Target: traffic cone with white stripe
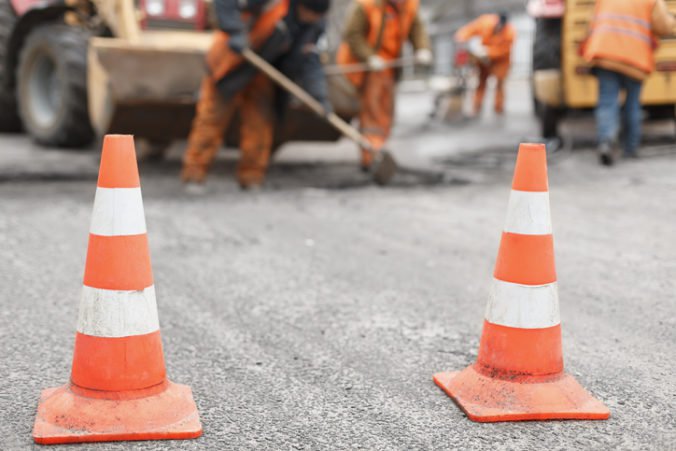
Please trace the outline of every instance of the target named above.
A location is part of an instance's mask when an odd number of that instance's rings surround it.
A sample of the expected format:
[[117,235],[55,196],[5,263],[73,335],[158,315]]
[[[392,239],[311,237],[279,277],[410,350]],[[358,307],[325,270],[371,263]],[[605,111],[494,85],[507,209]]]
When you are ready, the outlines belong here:
[[545,145],[522,144],[519,149],[508,207],[506,224],[502,237],[495,268],[493,285],[487,307],[477,361],[460,372],[447,372],[435,374],[433,378],[436,384],[459,405],[471,420],[483,422],[560,419],[608,419],[610,412],[606,406],[586,391],[571,375],[564,373],[561,342],[561,332],[550,214]]
[[182,439],[199,437],[202,431],[198,413],[190,387],[173,383],[166,378],[140,184],[132,136],[105,136],[90,232],[70,382],[64,386],[44,390],[41,395],[33,432],[35,442],[43,444],[129,440]]

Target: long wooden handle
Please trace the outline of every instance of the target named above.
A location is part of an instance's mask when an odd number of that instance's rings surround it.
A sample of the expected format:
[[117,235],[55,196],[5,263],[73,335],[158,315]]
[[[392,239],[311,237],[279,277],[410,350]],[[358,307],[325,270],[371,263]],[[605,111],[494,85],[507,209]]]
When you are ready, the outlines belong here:
[[[347,65],[337,64],[325,67],[324,71],[327,76],[341,75],[354,73],[367,72],[371,71],[367,63],[356,63]],[[417,63],[414,57],[408,57],[388,61],[384,61],[383,70],[394,68],[413,66]]]
[[369,141],[355,128],[334,113],[327,111],[323,105],[308,93],[273,66],[249,48],[243,50],[242,55],[247,61],[263,72],[275,82],[297,98],[309,108],[318,115],[324,118],[337,129],[346,136],[362,147],[370,151],[375,151]]

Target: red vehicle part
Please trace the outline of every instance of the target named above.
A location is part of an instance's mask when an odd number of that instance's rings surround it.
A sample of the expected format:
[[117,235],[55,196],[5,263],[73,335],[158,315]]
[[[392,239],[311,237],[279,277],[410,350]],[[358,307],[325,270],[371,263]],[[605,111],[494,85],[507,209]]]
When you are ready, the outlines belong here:
[[33,6],[37,4],[42,2],[38,0],[9,0],[9,1],[17,15],[21,15]]
[[456,51],[454,61],[454,67],[462,67],[468,64],[469,62],[469,52],[464,48]]
[[139,6],[143,14],[143,18],[141,22],[142,28],[153,28],[160,25],[164,28],[189,29],[202,31],[208,29],[208,9],[204,0],[140,0]]
[[565,0],[529,0],[527,6],[527,11],[530,16],[536,18],[559,18],[563,17],[565,9]]

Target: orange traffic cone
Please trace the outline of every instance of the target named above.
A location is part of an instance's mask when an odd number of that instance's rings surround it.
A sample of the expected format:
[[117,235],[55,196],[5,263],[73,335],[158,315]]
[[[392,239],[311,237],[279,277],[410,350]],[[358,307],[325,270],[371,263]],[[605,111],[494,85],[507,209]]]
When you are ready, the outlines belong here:
[[508,208],[506,224],[502,237],[495,268],[493,288],[487,307],[477,361],[460,372],[447,372],[435,374],[433,379],[438,386],[457,402],[471,420],[482,422],[557,419],[607,419],[610,413],[605,405],[590,395],[574,378],[563,371],[559,310],[550,215],[545,145],[522,144],[519,149]]
[[35,442],[43,444],[129,440],[184,439],[201,436],[202,430],[197,410],[190,387],[171,383],[166,376],[140,185],[132,136],[105,136],[91,226],[70,383],[42,391],[33,432]]

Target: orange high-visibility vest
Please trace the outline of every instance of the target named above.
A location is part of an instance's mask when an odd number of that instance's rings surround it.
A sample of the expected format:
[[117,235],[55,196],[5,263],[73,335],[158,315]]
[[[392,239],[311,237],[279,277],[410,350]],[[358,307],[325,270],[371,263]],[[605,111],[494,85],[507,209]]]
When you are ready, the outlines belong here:
[[[249,29],[248,36],[250,44],[254,49],[261,46],[273,33],[277,24],[286,16],[289,8],[289,0],[271,0],[261,14],[257,16],[253,16],[249,13],[242,13],[243,23],[252,23]],[[206,60],[210,75],[214,81],[218,81],[234,68],[243,62],[243,58],[235,52],[230,49],[228,45],[229,35],[222,31],[217,31],[214,35],[212,45],[207,53]]]
[[513,26],[509,22],[496,34],[495,29],[499,22],[499,16],[495,14],[484,14],[461,28],[456,32],[455,37],[459,42],[464,42],[475,36],[480,37],[482,45],[485,47],[489,58],[493,61],[498,60],[507,60],[508,64],[511,57],[511,49],[515,36],[515,31]]
[[597,59],[604,59],[629,65],[649,74],[654,70],[654,48],[655,38],[651,29],[652,15],[656,0],[597,0],[595,12],[589,37],[585,44],[583,56],[587,62]]
[[[368,19],[368,30],[367,41],[372,48],[376,50],[376,54],[385,60],[393,60],[400,57],[403,46],[408,37],[412,25],[418,11],[419,0],[403,0],[396,7],[391,4],[389,0],[356,0],[363,9]],[[349,65],[361,62],[351,51],[348,44],[343,42],[339,48],[337,56],[337,63],[343,65]],[[364,71],[346,74],[349,80],[357,86],[361,86],[365,75]],[[382,27],[382,33],[379,46],[378,42]]]

